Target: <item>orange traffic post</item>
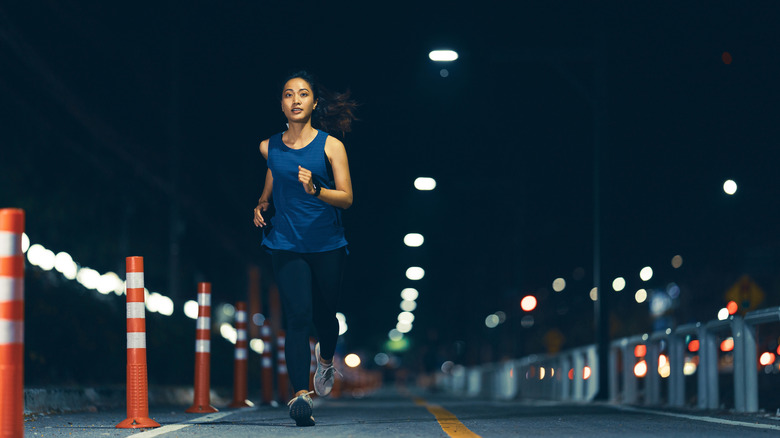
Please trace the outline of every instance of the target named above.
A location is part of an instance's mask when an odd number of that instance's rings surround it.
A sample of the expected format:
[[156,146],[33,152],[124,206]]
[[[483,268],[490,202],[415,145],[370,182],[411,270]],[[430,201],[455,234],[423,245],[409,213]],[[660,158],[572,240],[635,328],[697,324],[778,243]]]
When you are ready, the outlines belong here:
[[237,334],[237,338],[235,346],[234,363],[234,395],[233,400],[229,407],[233,408],[250,407],[255,405],[247,399],[248,391],[248,351],[247,328],[247,306],[246,302],[237,302],[235,318]]
[[25,219],[24,211],[20,209],[0,209],[0,437],[22,437],[24,433],[23,422],[24,395],[23,390],[23,366],[24,346],[23,342],[24,312],[24,255],[22,251],[22,237]]
[[261,327],[261,339],[263,343],[263,351],[261,355],[261,375],[262,403],[268,405],[273,402],[273,384],[272,341],[271,328],[269,324],[265,323]]
[[189,413],[207,413],[218,412],[217,409],[210,405],[210,353],[211,297],[211,284],[206,282],[200,282],[198,285],[198,302],[199,308],[196,326],[195,361],[194,392],[194,404],[184,412]]
[[127,344],[127,418],[118,424],[115,428],[149,428],[160,427],[159,423],[149,418],[147,367],[145,321],[145,298],[143,257],[126,257],[126,264],[127,276],[126,280]]
[[290,397],[288,371],[286,366],[285,345],[285,332],[281,329],[277,337],[277,348],[278,382],[278,394],[280,402],[286,402]]

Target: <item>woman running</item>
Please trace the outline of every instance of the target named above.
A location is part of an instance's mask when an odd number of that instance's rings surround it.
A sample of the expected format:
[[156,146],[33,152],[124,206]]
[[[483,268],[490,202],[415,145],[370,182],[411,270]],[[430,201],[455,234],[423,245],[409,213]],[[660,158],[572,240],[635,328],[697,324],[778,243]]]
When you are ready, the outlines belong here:
[[336,316],[347,247],[340,212],[352,205],[353,195],[347,155],[343,143],[325,131],[349,132],[356,103],[350,99],[349,94],[330,93],[320,87],[309,73],[301,71],[287,77],[282,90],[281,109],[287,119],[288,129],[261,142],[259,149],[268,165],[263,192],[254,211],[254,224],[265,228],[268,224],[263,215],[273,200],[275,213],[264,235],[263,244],[270,252],[276,281],[282,300],[286,321],[285,354],[289,377],[296,396],[288,403],[291,417],[298,426],[313,426],[312,403],[308,384],[311,355],[309,344],[310,328],[313,322],[318,339],[315,349],[317,368],[314,379],[314,389],[319,396],[327,396],[333,387],[335,370],[333,360],[339,333],[339,324]]

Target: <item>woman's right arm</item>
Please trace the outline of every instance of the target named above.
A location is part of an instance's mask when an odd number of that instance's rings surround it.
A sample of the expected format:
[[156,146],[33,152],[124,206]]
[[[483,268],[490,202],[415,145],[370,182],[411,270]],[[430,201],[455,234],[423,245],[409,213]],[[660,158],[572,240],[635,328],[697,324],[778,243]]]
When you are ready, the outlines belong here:
[[[254,210],[254,222],[257,227],[262,227],[266,225],[265,218],[261,215],[269,208],[273,185],[273,177],[270,168],[269,168],[266,173],[264,188],[261,196],[258,201],[258,205]],[[260,145],[260,152],[267,160],[268,154],[268,140],[264,140]]]

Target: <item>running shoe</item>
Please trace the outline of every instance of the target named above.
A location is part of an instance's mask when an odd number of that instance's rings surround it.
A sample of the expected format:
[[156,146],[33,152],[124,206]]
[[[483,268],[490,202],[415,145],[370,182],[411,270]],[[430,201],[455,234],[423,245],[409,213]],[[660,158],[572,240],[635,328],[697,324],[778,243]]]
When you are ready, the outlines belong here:
[[303,390],[296,393],[295,397],[288,402],[288,405],[290,409],[290,417],[295,421],[297,426],[301,427],[308,426],[315,426],[315,421],[312,415],[313,407],[313,402],[310,396],[312,392]]
[[320,345],[318,342],[315,347],[315,354],[317,361],[317,368],[314,377],[314,387],[316,394],[323,397],[328,395],[334,386],[335,374],[339,372],[335,369],[333,361],[332,360],[330,365],[324,365],[321,360],[320,353]]

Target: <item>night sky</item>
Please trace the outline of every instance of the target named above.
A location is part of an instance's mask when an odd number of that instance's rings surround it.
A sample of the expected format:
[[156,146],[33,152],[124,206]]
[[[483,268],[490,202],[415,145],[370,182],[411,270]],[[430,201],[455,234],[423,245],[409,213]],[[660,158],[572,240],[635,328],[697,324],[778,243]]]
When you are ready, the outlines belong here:
[[[647,303],[637,305],[632,294],[640,287],[663,289],[674,281],[682,291],[669,321],[677,323],[714,319],[727,289],[746,273],[766,291],[765,305],[780,305],[780,234],[778,230],[780,59],[780,7],[770,2],[545,2],[533,7],[514,2],[403,6],[394,2],[343,7],[324,2],[314,6],[284,2],[169,2],[81,5],[80,1],[7,2],[0,7],[0,94],[1,102],[0,206],[25,208],[29,238],[99,271],[122,270],[126,255],[145,256],[148,288],[167,293],[170,230],[178,233],[181,253],[176,306],[194,297],[196,281],[212,281],[216,301],[232,302],[245,296],[248,265],[262,265],[264,284],[271,282],[268,257],[260,247],[261,233],[252,225],[252,210],[262,190],[265,163],[257,148],[260,141],[285,128],[278,101],[284,74],[305,67],[333,91],[349,90],[360,105],[353,131],[342,137],[349,155],[355,202],[344,216],[350,248],[342,308],[351,329],[344,340],[352,347],[378,352],[396,322],[403,287],[420,290],[412,340],[460,354],[463,340],[474,360],[543,351],[541,340],[552,328],[561,331],[569,348],[592,341],[594,242],[594,217],[598,217],[602,287],[608,288],[614,277],[626,277],[627,289],[613,295],[613,335],[629,335],[653,329]],[[540,298],[533,327],[521,329],[519,299],[530,293]],[[429,50],[454,48],[461,57],[442,66],[427,59]],[[437,178],[433,192],[417,192],[412,185],[418,175]],[[493,330],[485,328],[485,316],[497,311],[507,313],[507,322]],[[411,231],[426,236],[422,248],[405,248],[402,238]],[[426,278],[415,283],[404,277],[407,266],[424,267]],[[739,188],[733,197],[721,190],[725,179],[735,179]],[[645,285],[638,271],[649,264],[657,274]],[[552,292],[551,283],[558,276],[568,281],[564,292]],[[669,263],[674,254],[683,255],[684,265],[675,271]]]

